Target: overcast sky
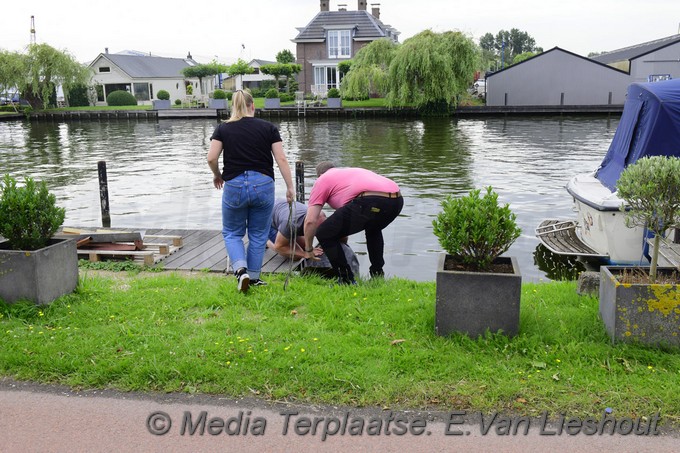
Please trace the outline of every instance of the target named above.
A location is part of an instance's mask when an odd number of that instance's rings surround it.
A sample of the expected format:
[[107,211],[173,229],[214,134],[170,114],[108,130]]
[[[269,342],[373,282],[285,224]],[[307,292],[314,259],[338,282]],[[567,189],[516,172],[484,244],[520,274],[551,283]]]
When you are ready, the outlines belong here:
[[[251,0],[247,1],[217,0],[182,1],[174,0],[119,0],[106,2],[98,0],[25,0],[3,2],[3,21],[0,27],[0,49],[21,52],[30,42],[30,16],[34,16],[37,43],[46,43],[61,50],[66,50],[82,62],[89,63],[107,47],[112,54],[125,50],[136,50],[169,57],[185,57],[189,51],[198,62],[206,63],[216,58],[220,62],[230,64],[238,58],[274,60],[276,53],[286,48],[295,53],[295,45],[291,41],[297,34],[296,27],[305,27],[319,10],[319,0]],[[584,56],[591,52],[609,51],[677,34],[680,26],[680,0],[468,0],[368,0],[370,12],[372,3],[380,3],[381,20],[401,32],[400,42],[425,29],[436,31],[459,30],[471,36],[477,42],[484,33],[517,28],[530,34],[544,51],[556,46]],[[329,9],[338,10],[338,4],[346,4],[349,10],[357,10],[357,0],[332,1]]]

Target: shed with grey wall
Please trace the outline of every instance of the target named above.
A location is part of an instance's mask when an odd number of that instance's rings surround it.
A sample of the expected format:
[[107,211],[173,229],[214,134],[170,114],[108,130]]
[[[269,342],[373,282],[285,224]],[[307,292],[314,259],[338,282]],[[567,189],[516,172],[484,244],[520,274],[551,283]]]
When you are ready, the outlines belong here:
[[488,76],[486,84],[486,105],[491,106],[545,106],[574,105],[623,105],[627,89],[632,78],[625,72],[556,47],[536,56]]

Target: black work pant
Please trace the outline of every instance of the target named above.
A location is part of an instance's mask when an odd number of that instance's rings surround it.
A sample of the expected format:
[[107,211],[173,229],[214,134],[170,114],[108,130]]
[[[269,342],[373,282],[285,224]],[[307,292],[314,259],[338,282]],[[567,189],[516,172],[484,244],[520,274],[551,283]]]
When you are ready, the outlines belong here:
[[316,233],[317,238],[332,266],[342,280],[347,281],[353,280],[354,276],[340,244],[340,239],[364,230],[370,264],[370,275],[379,275],[383,274],[384,258],[384,242],[382,232],[399,214],[403,207],[403,197],[389,198],[377,196],[367,196],[356,198],[344,206],[338,209],[319,226]]

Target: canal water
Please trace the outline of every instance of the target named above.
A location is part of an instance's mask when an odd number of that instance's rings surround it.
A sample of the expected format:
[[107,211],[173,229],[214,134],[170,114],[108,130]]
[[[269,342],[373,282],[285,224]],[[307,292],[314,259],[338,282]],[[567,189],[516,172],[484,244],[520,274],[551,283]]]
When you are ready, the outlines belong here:
[[[314,166],[321,160],[334,160],[338,166],[363,166],[393,179],[399,184],[406,201],[401,216],[384,231],[387,274],[417,280],[434,280],[441,247],[432,231],[432,221],[440,210],[440,202],[448,196],[466,194],[470,189],[491,186],[516,214],[522,234],[507,253],[517,257],[525,282],[570,277],[562,261],[539,246],[533,230],[543,218],[574,218],[571,199],[564,187],[573,174],[595,170],[604,156],[620,118],[583,116],[463,119],[284,119],[272,121],[279,126],[289,162],[304,161],[307,196],[314,181]],[[211,174],[205,161],[210,138],[217,121],[208,119],[124,120],[35,122],[18,121],[0,122],[0,174],[8,173],[20,179],[27,175],[45,181],[67,212],[65,226],[100,227],[97,161],[107,161],[112,227],[151,228],[221,229],[220,192],[213,188]],[[350,237],[350,245],[359,255],[363,275],[369,270],[363,233]],[[283,197],[285,185],[277,173],[277,193]]]

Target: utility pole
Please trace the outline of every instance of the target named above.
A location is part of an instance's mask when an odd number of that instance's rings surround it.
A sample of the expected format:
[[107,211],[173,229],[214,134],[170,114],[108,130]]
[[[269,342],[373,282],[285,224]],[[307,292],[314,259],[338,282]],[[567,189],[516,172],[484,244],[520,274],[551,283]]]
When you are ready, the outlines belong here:
[[31,15],[31,19],[30,38],[30,44],[36,44],[36,39],[35,24],[34,17],[35,16]]

